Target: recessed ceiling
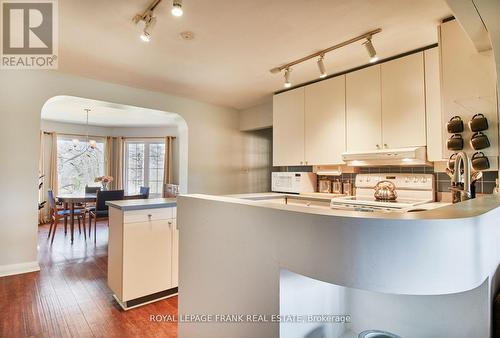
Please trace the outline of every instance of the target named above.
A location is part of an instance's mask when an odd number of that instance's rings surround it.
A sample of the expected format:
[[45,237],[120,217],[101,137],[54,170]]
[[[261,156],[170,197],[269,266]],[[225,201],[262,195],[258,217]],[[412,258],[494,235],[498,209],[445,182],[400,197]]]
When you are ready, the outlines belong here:
[[[273,92],[282,88],[283,80],[281,74],[270,74],[269,69],[377,28],[382,28],[382,32],[372,39],[381,59],[392,56],[437,42],[437,26],[440,20],[452,14],[444,0],[259,0],[187,0],[183,2],[184,16],[177,18],[170,14],[171,0],[163,0],[154,12],[157,17],[150,44],[139,40],[139,28],[132,23],[132,17],[146,8],[151,0],[124,1],[120,0],[59,1],[60,21],[60,70],[102,80],[184,96],[220,105],[242,109],[268,100]],[[324,59],[328,73],[334,73],[367,63],[367,54],[361,42],[328,54]],[[294,68],[291,78],[293,85],[315,79],[318,75],[315,60],[311,61]],[[190,30],[196,37],[186,42],[179,34]]]
[[90,109],[89,116],[89,125],[107,127],[151,127],[176,126],[179,118],[177,114],[148,109],[81,98],[69,96],[58,96],[49,100],[43,107],[41,116],[42,120],[79,124],[86,124],[86,113],[84,109]]

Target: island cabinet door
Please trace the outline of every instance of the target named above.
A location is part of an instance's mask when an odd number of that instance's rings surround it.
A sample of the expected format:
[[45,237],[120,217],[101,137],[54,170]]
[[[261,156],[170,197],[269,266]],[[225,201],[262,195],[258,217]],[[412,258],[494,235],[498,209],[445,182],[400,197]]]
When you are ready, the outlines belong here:
[[176,220],[174,219],[170,221],[172,221],[172,277],[172,287],[178,287],[178,283],[179,263],[179,232],[177,228]]
[[123,297],[122,301],[127,301],[172,288],[172,278],[171,274],[172,262],[171,258],[172,248],[172,227],[173,225],[171,220],[163,220],[153,219],[149,221],[126,223],[124,225],[123,243]]

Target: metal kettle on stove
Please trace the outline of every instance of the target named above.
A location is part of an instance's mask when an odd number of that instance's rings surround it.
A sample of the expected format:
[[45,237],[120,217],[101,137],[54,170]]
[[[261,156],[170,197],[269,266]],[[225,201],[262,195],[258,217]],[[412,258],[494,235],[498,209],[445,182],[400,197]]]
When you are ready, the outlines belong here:
[[374,191],[374,196],[376,200],[387,201],[394,201],[397,199],[397,195],[396,188],[395,184],[389,181],[383,180],[385,181],[382,181],[378,182],[374,188],[375,192]]

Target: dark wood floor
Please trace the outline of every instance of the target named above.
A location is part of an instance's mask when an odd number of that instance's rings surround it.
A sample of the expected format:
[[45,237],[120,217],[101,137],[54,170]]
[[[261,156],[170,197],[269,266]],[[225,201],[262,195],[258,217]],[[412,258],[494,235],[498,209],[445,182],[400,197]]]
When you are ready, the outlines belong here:
[[74,244],[70,246],[69,235],[65,236],[61,226],[58,230],[52,247],[47,239],[48,226],[39,226],[38,252],[41,271],[37,272],[0,278],[0,337],[12,338],[19,337],[177,337],[177,323],[165,323],[151,322],[148,317],[153,314],[177,315],[177,297],[168,299],[125,312],[120,309],[117,303],[113,300],[111,291],[106,285],[107,263],[107,223],[98,223],[97,246],[93,244],[93,239],[85,241],[82,235],[76,235]]

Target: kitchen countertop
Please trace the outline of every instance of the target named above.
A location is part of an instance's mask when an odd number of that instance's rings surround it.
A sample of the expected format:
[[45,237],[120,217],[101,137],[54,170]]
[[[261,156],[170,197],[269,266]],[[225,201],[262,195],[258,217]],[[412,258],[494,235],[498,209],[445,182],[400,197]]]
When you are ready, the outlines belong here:
[[329,201],[329,198],[321,197],[313,197],[302,195],[271,193],[262,193],[258,194],[244,194],[225,196],[201,195],[188,195],[205,199],[255,205],[263,207],[315,214],[353,218],[400,219],[454,219],[471,218],[479,216],[499,207],[500,207],[500,196],[496,195],[482,195],[481,197],[455,204],[437,202],[416,206],[415,209],[421,208],[426,210],[418,212],[402,213],[395,212],[391,213],[385,212],[372,212],[335,210],[324,207],[320,208],[301,205],[282,205],[265,200],[268,199],[282,198],[286,196],[297,199],[324,201]]
[[225,197],[235,198],[239,199],[257,201],[262,201],[282,198],[287,197],[299,200],[312,200],[325,202],[329,202],[332,198],[345,196],[343,195],[335,194],[313,193],[292,194],[292,193],[266,192],[262,193],[248,193],[242,194],[226,195]]
[[110,207],[116,208],[124,211],[149,209],[175,207],[177,204],[176,198],[158,198],[154,199],[135,199],[131,200],[109,201],[105,203]]

